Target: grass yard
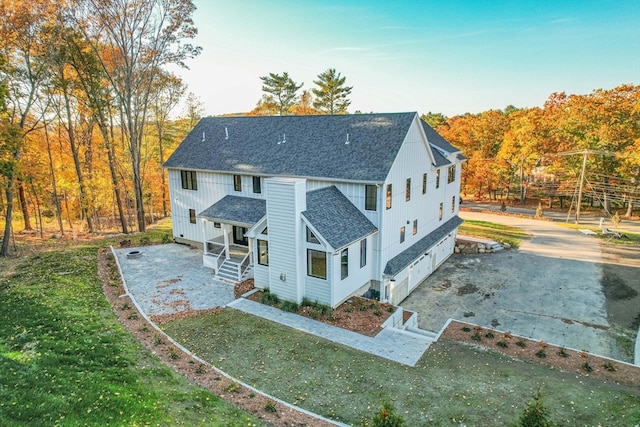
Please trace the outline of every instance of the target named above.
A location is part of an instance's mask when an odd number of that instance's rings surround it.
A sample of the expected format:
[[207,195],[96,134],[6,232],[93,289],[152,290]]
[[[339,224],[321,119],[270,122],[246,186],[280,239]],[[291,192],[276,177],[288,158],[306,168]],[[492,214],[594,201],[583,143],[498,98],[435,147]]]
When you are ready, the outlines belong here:
[[529,235],[520,228],[484,221],[474,220],[465,220],[463,224],[459,227],[459,234],[462,234],[481,238],[485,238],[502,243],[507,243],[512,247],[518,247],[521,240],[529,238]]
[[590,378],[557,371],[536,363],[524,362],[450,341],[443,341],[433,345],[416,367],[409,367],[379,358],[230,309],[217,314],[177,320],[163,325],[165,331],[213,365],[255,387],[321,415],[355,425],[368,425],[374,412],[385,400],[393,403],[410,426],[435,425],[511,425],[538,389],[554,421],[561,425],[635,425],[640,419],[640,388],[632,389],[597,381]]
[[[26,247],[21,258],[0,260],[0,426],[81,425],[102,425],[133,426],[146,425],[231,426],[262,425],[259,421],[223,401],[211,393],[188,382],[143,348],[118,322],[104,296],[97,275],[97,250],[105,241],[98,243],[61,245],[59,249],[29,255]],[[160,241],[165,232],[157,231],[132,237],[134,245],[144,241]]]

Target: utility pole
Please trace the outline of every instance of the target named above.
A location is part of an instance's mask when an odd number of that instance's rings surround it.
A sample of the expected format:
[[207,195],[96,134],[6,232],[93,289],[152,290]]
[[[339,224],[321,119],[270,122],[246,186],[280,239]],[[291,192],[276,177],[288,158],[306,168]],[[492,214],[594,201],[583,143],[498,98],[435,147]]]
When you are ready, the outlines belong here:
[[580,213],[582,198],[583,189],[586,169],[587,161],[588,150],[585,150],[583,154],[583,160],[579,187],[578,198],[576,209],[575,224],[579,224],[580,217]]

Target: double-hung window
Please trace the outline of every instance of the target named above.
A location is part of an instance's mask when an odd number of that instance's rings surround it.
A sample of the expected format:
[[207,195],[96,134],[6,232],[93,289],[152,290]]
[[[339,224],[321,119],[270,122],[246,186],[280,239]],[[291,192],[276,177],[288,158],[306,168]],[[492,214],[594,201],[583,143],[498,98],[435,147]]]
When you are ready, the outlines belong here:
[[411,178],[407,178],[406,181],[406,188],[405,193],[406,201],[410,201],[411,197]]
[[243,191],[242,190],[242,179],[240,175],[233,175],[233,179],[234,191],[239,192]]
[[319,251],[310,249],[307,249],[307,275],[313,277],[322,279],[326,279],[327,261],[327,257],[326,252]]
[[261,178],[258,176],[253,176],[253,193],[257,193],[257,194],[261,193]]
[[377,211],[377,185],[365,185],[365,210],[372,211]]
[[181,170],[181,183],[182,189],[197,190],[197,180],[196,171],[189,171]]
[[344,279],[348,277],[349,270],[348,253],[348,247],[341,252],[341,279]]
[[386,188],[386,209],[391,209],[392,205],[392,184],[388,184]]

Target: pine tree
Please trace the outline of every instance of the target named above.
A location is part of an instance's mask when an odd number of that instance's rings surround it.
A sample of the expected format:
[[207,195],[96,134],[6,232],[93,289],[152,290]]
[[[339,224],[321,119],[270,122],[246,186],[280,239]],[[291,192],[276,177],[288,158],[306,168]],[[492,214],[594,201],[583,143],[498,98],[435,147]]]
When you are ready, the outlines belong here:
[[263,83],[262,90],[271,96],[278,106],[280,115],[284,115],[288,114],[289,110],[297,101],[297,91],[303,86],[303,82],[299,85],[291,79],[291,78],[286,71],[281,75],[271,73],[267,76],[260,77]]
[[351,93],[352,87],[345,86],[346,77],[341,77],[340,73],[336,73],[336,69],[329,69],[318,75],[318,80],[314,80],[314,84],[319,87],[312,89],[313,93],[316,97],[313,103],[314,108],[329,114],[347,114],[347,107],[352,103],[348,98]]

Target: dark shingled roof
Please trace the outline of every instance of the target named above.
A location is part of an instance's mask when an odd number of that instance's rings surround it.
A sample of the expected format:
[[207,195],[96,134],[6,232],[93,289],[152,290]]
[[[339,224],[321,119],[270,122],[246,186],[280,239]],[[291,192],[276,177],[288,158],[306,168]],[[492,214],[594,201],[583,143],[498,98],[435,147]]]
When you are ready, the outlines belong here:
[[385,275],[393,276],[397,274],[429,250],[433,246],[449,233],[464,222],[460,217],[455,216],[408,248],[387,262],[384,272]]
[[335,251],[340,249],[377,231],[376,227],[334,186],[333,186],[307,192],[307,210],[301,213]]
[[[164,164],[164,167],[258,175],[308,177],[371,182],[384,182],[411,125],[417,113],[403,113],[293,116],[234,117],[209,117],[203,118]],[[432,128],[427,135],[437,145],[448,144]]]
[[448,142],[439,134],[431,127],[425,122],[421,120],[422,126],[427,138],[428,142],[448,154],[453,153],[457,153],[461,151],[453,146]]
[[266,215],[266,200],[251,198],[228,195],[198,214],[198,217],[204,218],[211,221],[240,224],[251,227]]
[[439,167],[442,166],[449,165],[452,163],[445,157],[444,157],[438,149],[433,149],[430,151],[432,151],[435,161],[435,165]]

